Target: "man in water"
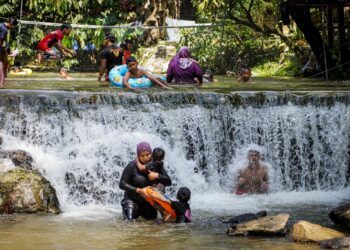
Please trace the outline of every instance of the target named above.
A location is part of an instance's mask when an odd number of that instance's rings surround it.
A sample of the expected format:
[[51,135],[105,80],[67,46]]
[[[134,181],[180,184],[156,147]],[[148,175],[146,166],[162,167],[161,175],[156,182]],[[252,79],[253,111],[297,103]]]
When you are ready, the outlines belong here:
[[248,166],[240,171],[236,183],[235,194],[240,195],[245,193],[252,194],[256,194],[267,193],[269,189],[268,182],[268,174],[267,167],[263,165],[260,161],[261,156],[259,151],[255,150],[249,150],[247,157],[249,161]]
[[17,24],[17,20],[14,18],[10,18],[9,20],[3,23],[0,23],[0,86],[4,86],[5,82],[5,79],[9,65],[8,61],[8,57],[10,54],[10,50],[7,43],[6,44],[6,39],[8,31],[9,30],[13,29]]
[[60,55],[58,51],[52,48],[57,48],[60,52],[65,53],[71,54],[72,56],[76,56],[76,51],[72,49],[69,49],[62,45],[62,40],[64,36],[69,36],[70,33],[72,29],[71,25],[68,23],[63,23],[59,29],[51,32],[47,35],[39,42],[38,46],[39,54],[38,52],[37,62],[40,64],[42,61],[42,55],[43,53],[45,57],[47,57],[51,59],[56,59],[60,57]]
[[239,75],[238,80],[240,82],[247,82],[251,81],[251,72],[250,68],[244,67],[246,68],[242,68]]
[[121,49],[118,45],[115,44],[115,35],[111,33],[110,33],[107,38],[107,42],[106,47],[101,52],[101,56],[100,69],[99,74],[98,81],[101,81],[104,74],[106,74],[105,77],[105,81],[108,81],[108,75],[111,70],[116,66],[124,64],[123,63],[123,53]]

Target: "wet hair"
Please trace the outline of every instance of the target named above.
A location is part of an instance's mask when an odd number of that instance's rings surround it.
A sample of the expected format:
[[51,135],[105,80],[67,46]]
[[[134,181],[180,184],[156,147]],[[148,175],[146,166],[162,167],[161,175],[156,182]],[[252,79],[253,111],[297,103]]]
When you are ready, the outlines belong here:
[[260,152],[257,150],[252,149],[248,151],[248,155],[250,153],[257,153],[260,157]]
[[127,39],[123,42],[126,44],[130,43],[131,45],[132,41],[129,39]]
[[63,72],[68,73],[68,69],[64,67],[62,67],[61,69],[60,67],[60,72]]
[[132,62],[137,62],[136,58],[132,56],[130,57],[126,60],[126,63],[127,65]]
[[110,33],[109,33],[107,37],[107,38],[110,42],[114,43],[116,39],[114,34]]
[[186,187],[182,187],[178,190],[177,195],[177,199],[181,202],[188,202],[190,200],[191,196],[191,190],[190,192],[189,188]]
[[161,148],[155,148],[153,151],[152,155],[153,161],[162,161],[164,159],[165,155],[165,151]]
[[63,23],[60,28],[60,30],[68,29],[72,29],[72,27],[70,23]]
[[14,63],[14,67],[15,66],[20,68],[21,66],[21,62],[17,61],[15,61]]
[[14,26],[18,24],[18,22],[16,18],[12,17],[10,18],[9,19],[8,23]]

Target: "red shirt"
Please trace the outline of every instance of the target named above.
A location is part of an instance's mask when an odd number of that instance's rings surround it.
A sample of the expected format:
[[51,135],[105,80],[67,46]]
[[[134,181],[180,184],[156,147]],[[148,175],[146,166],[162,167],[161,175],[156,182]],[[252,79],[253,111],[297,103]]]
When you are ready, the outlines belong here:
[[124,58],[123,59],[123,64],[126,64],[126,60],[131,56],[131,51],[126,49],[124,50],[123,51]]
[[57,43],[57,42],[62,40],[64,36],[63,32],[60,30],[57,30],[53,31],[48,34],[40,41],[38,45],[38,49],[43,50],[41,51],[46,51],[48,50]]

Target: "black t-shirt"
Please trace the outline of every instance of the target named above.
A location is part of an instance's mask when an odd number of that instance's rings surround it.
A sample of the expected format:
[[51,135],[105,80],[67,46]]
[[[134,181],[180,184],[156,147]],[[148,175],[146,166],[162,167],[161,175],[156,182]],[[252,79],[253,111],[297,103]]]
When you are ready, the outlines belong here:
[[113,67],[124,64],[123,63],[123,52],[119,49],[115,52],[112,51],[111,46],[109,46],[102,50],[101,55],[101,60],[107,60],[106,64],[107,72],[109,72]]
[[177,219],[176,218],[176,223],[186,223],[191,222],[191,211],[188,203],[184,203],[179,201],[171,201],[171,205],[174,210],[175,210]]
[[8,31],[6,26],[5,23],[1,23],[0,26],[0,45],[1,47],[3,42],[6,38],[7,32]]

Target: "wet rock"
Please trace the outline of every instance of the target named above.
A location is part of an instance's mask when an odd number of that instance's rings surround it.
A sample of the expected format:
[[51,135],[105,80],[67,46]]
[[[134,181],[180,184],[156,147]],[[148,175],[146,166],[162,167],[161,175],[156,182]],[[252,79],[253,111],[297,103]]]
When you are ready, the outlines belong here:
[[293,230],[292,237],[294,241],[301,242],[319,242],[332,239],[346,237],[341,233],[333,229],[328,228],[315,224],[305,221],[298,221],[300,222],[294,224],[293,226]]
[[273,216],[268,216],[253,220],[245,223],[237,224],[236,228],[229,228],[227,233],[234,236],[243,235],[247,236],[249,235],[264,236],[262,235],[274,236],[285,235],[289,232],[286,226],[289,218],[289,214],[280,214]]
[[243,223],[257,219],[264,217],[267,215],[267,212],[264,210],[255,214],[253,213],[247,213],[243,214],[233,217],[227,219],[222,222],[225,223],[230,223],[230,228],[236,227],[238,224]]
[[343,205],[336,208],[331,211],[329,215],[330,219],[336,224],[344,225],[345,226],[349,229],[350,229],[350,203]]
[[50,213],[60,213],[59,203],[57,198],[55,189],[51,185],[38,171],[30,171],[20,168],[16,168],[0,174],[0,213],[35,213],[39,212]]
[[153,47],[145,48],[138,51],[139,64],[143,67],[146,68],[152,72],[158,74],[165,73],[167,70],[169,62],[171,59],[176,53],[176,48],[173,44],[166,42],[160,42],[157,46]]
[[349,248],[350,246],[350,237],[345,237],[343,238],[335,239],[322,241],[320,244],[321,247],[324,248],[336,249],[343,248]]
[[30,154],[22,150],[0,150],[0,158],[7,159],[11,159],[13,163],[16,167],[19,167],[28,170],[33,170],[33,165],[32,167],[33,159]]

